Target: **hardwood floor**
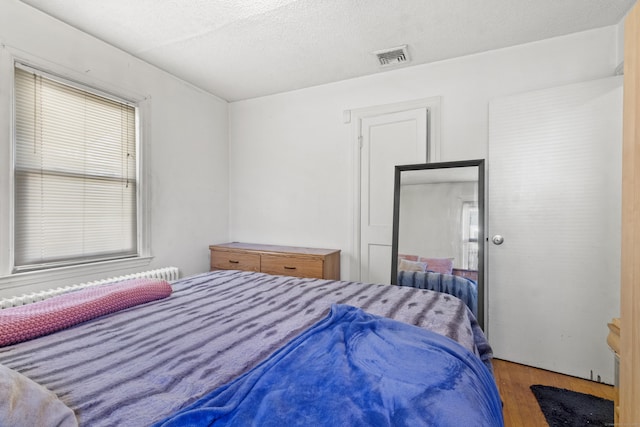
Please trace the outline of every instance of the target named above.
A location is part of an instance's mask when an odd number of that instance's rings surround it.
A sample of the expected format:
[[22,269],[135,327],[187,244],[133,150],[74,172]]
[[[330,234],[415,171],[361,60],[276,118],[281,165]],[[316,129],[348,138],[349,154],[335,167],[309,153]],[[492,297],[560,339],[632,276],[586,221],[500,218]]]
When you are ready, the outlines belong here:
[[555,373],[510,362],[494,359],[493,364],[496,381],[504,404],[503,409],[505,427],[530,427],[548,426],[534,396],[529,387],[535,384],[548,385],[590,394],[612,400],[614,396],[614,390],[612,386]]

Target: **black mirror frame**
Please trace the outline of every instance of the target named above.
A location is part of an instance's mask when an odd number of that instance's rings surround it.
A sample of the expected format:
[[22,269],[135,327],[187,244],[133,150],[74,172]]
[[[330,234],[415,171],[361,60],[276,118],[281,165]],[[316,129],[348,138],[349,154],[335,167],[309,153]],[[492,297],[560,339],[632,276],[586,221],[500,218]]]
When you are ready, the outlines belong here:
[[478,167],[478,211],[479,215],[478,246],[478,308],[477,319],[481,328],[484,328],[485,302],[485,248],[486,244],[485,229],[485,159],[417,164],[395,166],[394,193],[393,221],[392,242],[392,257],[391,280],[391,285],[397,285],[398,264],[397,260],[398,254],[399,222],[401,173],[404,171],[410,171],[432,169],[454,168],[469,167]]

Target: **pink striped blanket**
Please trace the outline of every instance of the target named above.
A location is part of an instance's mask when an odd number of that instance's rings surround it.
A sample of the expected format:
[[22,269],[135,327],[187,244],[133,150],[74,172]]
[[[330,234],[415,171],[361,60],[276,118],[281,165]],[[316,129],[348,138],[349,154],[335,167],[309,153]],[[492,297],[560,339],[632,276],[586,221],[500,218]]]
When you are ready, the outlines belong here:
[[101,316],[141,304],[169,296],[173,290],[165,280],[143,279],[134,279],[112,284],[87,288],[27,305],[0,310],[0,347],[22,342],[58,331]]

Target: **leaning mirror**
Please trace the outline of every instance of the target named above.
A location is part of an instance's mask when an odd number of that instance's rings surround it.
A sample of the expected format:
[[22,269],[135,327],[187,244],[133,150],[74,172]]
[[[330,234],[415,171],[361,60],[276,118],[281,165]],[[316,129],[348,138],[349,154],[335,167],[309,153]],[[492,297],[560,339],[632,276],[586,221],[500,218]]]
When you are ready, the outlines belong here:
[[482,328],[484,323],[484,159],[454,162],[418,164],[395,166],[395,174],[391,284],[430,289],[452,294],[463,300],[475,315]]

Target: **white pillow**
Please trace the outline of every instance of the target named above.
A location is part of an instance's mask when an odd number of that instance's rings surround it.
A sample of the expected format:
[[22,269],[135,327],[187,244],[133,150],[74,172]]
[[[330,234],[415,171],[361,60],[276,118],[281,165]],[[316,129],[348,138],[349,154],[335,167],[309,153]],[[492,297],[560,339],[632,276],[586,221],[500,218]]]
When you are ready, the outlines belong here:
[[77,427],[78,423],[73,411],[68,407],[52,392],[23,375],[0,364],[0,424],[15,427],[53,426],[60,427]]
[[405,259],[400,259],[398,270],[411,271],[424,272],[427,270],[428,264],[425,262],[414,261],[410,261]]

